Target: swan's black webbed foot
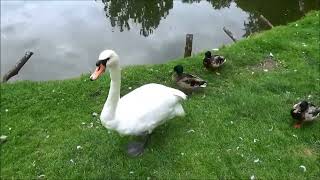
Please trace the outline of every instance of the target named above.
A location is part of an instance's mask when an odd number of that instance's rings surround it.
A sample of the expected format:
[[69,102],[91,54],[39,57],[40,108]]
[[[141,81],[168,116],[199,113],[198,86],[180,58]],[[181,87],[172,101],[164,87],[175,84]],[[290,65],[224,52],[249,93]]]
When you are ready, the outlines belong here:
[[148,135],[144,135],[144,140],[141,142],[132,142],[128,144],[127,149],[127,154],[132,157],[136,157],[141,155],[143,154],[149,140],[150,136],[150,134],[146,134]]
[[129,156],[136,157],[143,154],[145,147],[144,148],[144,143],[142,142],[132,142],[128,144],[127,148],[127,152]]

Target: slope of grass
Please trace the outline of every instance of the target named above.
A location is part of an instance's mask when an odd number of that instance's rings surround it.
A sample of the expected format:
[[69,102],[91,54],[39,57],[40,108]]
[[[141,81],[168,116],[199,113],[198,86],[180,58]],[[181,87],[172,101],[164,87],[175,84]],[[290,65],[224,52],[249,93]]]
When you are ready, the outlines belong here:
[[[320,106],[319,10],[309,14],[303,19],[285,26],[276,27],[272,30],[255,35],[230,46],[221,48],[218,53],[223,55],[229,60],[219,71],[220,75],[202,69],[202,54],[189,58],[172,61],[166,64],[128,67],[123,69],[121,94],[123,95],[144,84],[152,82],[173,86],[170,75],[173,65],[182,64],[186,71],[199,75],[210,82],[204,92],[192,95],[183,104],[187,115],[183,118],[176,118],[155,130],[148,148],[143,156],[138,158],[128,158],[123,150],[125,145],[133,137],[121,137],[115,132],[109,131],[102,127],[98,119],[92,116],[93,112],[100,112],[107,95],[110,78],[106,76],[94,82],[88,81],[87,75],[77,79],[59,81],[37,82],[25,81],[1,85],[1,133],[8,136],[7,142],[1,145],[1,179],[34,178],[44,174],[47,179],[110,178],[168,179],[201,179],[205,178],[222,179],[248,179],[252,176],[259,179],[320,179],[320,122],[306,124],[300,129],[294,129],[289,110],[296,101],[303,99],[307,99]],[[268,56],[271,51],[279,66],[267,72],[255,67]],[[301,165],[306,166],[306,172],[302,171]]]

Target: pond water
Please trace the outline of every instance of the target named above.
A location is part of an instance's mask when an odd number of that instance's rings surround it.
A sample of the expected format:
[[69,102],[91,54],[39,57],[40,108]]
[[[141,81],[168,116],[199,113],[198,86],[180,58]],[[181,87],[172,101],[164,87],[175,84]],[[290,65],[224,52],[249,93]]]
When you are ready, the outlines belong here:
[[258,19],[261,13],[275,25],[285,24],[298,19],[311,9],[319,9],[319,0],[195,0],[183,0],[179,1],[167,0],[142,0],[138,1],[128,0],[48,1],[28,1],[1,1],[1,76],[11,68],[22,55],[29,49],[35,53],[13,80],[43,80],[62,79],[76,77],[93,69],[99,53],[105,49],[114,49],[120,56],[122,65],[163,63],[169,60],[183,56],[186,33],[194,34],[193,45],[193,53],[218,47],[232,42],[222,30],[224,26],[231,30],[237,38],[242,38],[254,32],[269,28]]

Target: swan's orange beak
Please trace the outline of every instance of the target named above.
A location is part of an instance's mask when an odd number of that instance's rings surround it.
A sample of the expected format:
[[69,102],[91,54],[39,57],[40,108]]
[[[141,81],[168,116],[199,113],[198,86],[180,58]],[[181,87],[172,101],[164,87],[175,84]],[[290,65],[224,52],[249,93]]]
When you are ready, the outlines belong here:
[[90,80],[93,81],[99,78],[99,76],[105,72],[106,67],[102,64],[100,64],[95,70],[91,76],[90,75]]

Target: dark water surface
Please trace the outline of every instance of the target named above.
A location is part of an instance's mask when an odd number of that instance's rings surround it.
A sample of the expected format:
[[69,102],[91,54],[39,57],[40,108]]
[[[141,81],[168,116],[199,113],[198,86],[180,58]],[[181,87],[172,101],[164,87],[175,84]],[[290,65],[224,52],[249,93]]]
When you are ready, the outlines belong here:
[[195,0],[184,0],[180,1],[166,0],[115,0],[61,1],[33,1],[1,1],[1,76],[16,63],[26,50],[31,50],[35,53],[14,79],[40,80],[63,79],[78,76],[93,69],[99,53],[105,49],[114,49],[120,55],[122,65],[135,64],[145,64],[162,63],[168,60],[181,57],[184,51],[185,36],[188,32],[194,34],[193,51],[195,53],[204,50],[215,48],[231,42],[222,30],[223,25],[233,31],[236,37],[240,38],[267,28],[258,18],[261,13],[275,25],[285,24],[298,19],[311,9],[319,9],[319,0]]

